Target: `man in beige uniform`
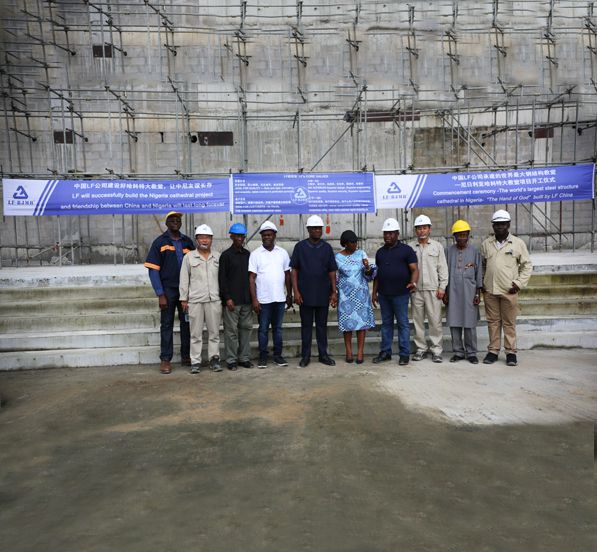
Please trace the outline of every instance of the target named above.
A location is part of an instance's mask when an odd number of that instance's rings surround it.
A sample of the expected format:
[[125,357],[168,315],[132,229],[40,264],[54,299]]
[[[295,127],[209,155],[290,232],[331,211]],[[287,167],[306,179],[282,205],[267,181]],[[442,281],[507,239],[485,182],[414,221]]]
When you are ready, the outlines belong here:
[[438,242],[430,238],[432,224],[430,218],[425,215],[420,215],[415,220],[414,224],[417,240],[409,244],[417,254],[419,273],[419,278],[416,291],[412,295],[412,314],[414,326],[414,340],[416,351],[412,358],[413,362],[423,360],[428,355],[424,322],[426,316],[428,321],[430,348],[433,362],[441,363],[443,350],[442,339],[443,335],[442,326],[442,302],[448,282],[448,268],[443,246]]
[[483,283],[485,308],[490,342],[488,348],[488,352],[483,361],[484,364],[493,364],[498,358],[498,354],[501,347],[501,333],[503,329],[507,366],[517,366],[516,331],[516,318],[518,314],[518,292],[528,284],[532,271],[532,265],[526,245],[521,239],[509,233],[511,218],[507,211],[499,210],[494,213],[492,220],[494,235],[488,238],[482,243],[480,251],[483,258]]
[[207,327],[208,337],[208,354],[211,369],[215,372],[221,371],[219,352],[219,328],[222,314],[222,310],[218,278],[220,253],[211,249],[213,233],[208,225],[202,224],[196,228],[195,233],[197,248],[186,255],[181,266],[179,292],[183,309],[188,312],[189,316],[191,340],[190,344],[191,366],[191,373],[196,374],[200,372],[203,328],[205,322]]

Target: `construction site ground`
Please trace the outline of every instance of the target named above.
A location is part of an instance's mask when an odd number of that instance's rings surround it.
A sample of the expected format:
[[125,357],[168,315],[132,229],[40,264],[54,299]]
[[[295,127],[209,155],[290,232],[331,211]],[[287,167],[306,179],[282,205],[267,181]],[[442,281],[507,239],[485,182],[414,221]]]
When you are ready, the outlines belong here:
[[395,360],[381,365],[339,363],[333,368],[315,362],[301,369],[293,358],[289,366],[192,375],[178,365],[170,376],[160,375],[157,365],[0,372],[0,452],[0,520],[2,549],[9,551],[214,551],[320,551],[333,552],[422,551],[586,551],[596,549],[597,503],[595,488],[595,421],[597,417],[597,350],[553,349],[520,352],[520,366],[506,367],[502,354],[495,365],[451,363],[435,364],[428,360],[400,367]]

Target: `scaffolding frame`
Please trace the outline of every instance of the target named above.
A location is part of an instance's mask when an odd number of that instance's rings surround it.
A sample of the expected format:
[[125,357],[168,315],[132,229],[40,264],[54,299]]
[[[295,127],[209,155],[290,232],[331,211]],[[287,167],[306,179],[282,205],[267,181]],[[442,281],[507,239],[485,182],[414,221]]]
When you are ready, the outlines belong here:
[[[427,15],[416,5],[401,5],[393,12],[382,2],[371,0],[309,4],[301,0],[265,5],[245,1],[203,5],[187,1],[95,1],[13,0],[5,17],[0,67],[5,153],[1,171],[3,177],[58,178],[198,178],[228,175],[231,170],[246,172],[251,166],[249,140],[252,127],[263,122],[291,126],[296,139],[296,171],[316,171],[339,145],[349,141],[351,156],[343,170],[375,170],[378,174],[491,170],[594,162],[597,157],[597,30],[592,2],[529,1],[540,14],[513,25],[509,5],[491,0],[467,11],[457,0],[437,2],[439,30],[429,31],[422,22]],[[13,243],[0,242],[0,257],[15,265],[39,263],[52,250],[56,264],[89,262],[92,247],[110,247],[114,263],[140,259],[139,217],[135,215],[112,216],[112,239],[91,242],[90,217],[54,217],[53,243],[44,243],[39,218],[12,217]],[[384,87],[367,82],[362,53],[372,13],[379,18],[393,16],[404,26],[397,34],[404,47],[403,86]],[[595,200],[590,205],[590,228],[576,228],[576,210],[588,207],[572,202],[572,225],[565,225],[562,202],[554,210],[547,204],[513,205],[515,222],[526,219],[529,232],[523,234],[531,249],[542,239],[544,249],[577,248],[577,233],[590,234],[589,248],[595,250]],[[235,93],[223,98],[221,86],[200,90],[205,103],[216,101],[223,109],[213,111],[202,107],[197,91],[201,83],[179,77],[178,61],[193,44],[192,35],[216,37],[222,45],[221,80],[230,79]],[[255,57],[251,51],[257,32],[286,41],[292,64],[290,83],[281,90],[256,89],[248,76]],[[192,132],[202,124],[215,125],[224,121],[235,125],[239,136],[236,164],[214,170],[200,170],[194,162]],[[339,34],[339,26],[345,28],[345,81],[332,86],[309,86],[310,49],[317,38]],[[522,84],[508,80],[509,40],[520,33],[535,33],[542,55],[540,84]],[[147,123],[158,121],[175,129],[176,168],[166,172],[142,170],[140,146],[148,139]],[[486,33],[491,49],[487,62],[496,86],[473,86],[462,82],[467,40],[479,32]],[[558,81],[562,43],[576,33],[582,33],[582,57],[589,87]],[[137,86],[122,80],[132,55],[125,37],[145,33],[147,70],[159,72],[156,87]],[[445,56],[445,84],[431,91],[421,79],[421,58],[430,42],[440,42]],[[432,128],[441,130],[442,160],[431,167],[421,163],[417,136]],[[312,160],[305,156],[304,135],[310,124],[325,124],[339,130]],[[75,85],[71,65],[94,46],[99,54],[92,64],[102,84],[88,86]],[[96,125],[107,127],[108,151],[104,170],[89,170],[89,140]],[[391,132],[393,162],[381,167],[372,162],[372,137],[380,123]],[[35,160],[33,144],[50,142],[50,134],[59,131],[64,143],[55,143],[45,172]],[[367,215],[352,215],[356,234],[369,239]],[[444,220],[468,214],[469,207],[445,208]],[[578,138],[591,134],[592,151],[579,150]],[[398,209],[395,214],[408,229],[412,214]],[[559,151],[553,151],[554,137],[559,137]],[[86,36],[88,44],[75,40],[72,36]],[[568,137],[573,135],[572,147],[563,148]],[[442,234],[449,236],[447,222]],[[440,103],[434,93],[442,94]]]

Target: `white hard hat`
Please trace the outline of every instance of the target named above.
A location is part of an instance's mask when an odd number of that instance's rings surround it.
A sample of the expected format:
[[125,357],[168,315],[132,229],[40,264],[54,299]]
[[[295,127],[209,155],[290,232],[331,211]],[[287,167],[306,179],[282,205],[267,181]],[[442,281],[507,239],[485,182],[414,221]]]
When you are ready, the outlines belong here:
[[259,231],[260,233],[264,231],[269,230],[273,231],[277,233],[277,228],[273,222],[269,221],[265,221],[260,227]]
[[497,210],[493,215],[491,221],[492,222],[509,222],[511,221],[511,217],[510,215],[507,211],[503,210]]
[[400,231],[400,227],[398,221],[393,218],[389,218],[384,221],[382,229],[383,232],[390,231]]
[[420,215],[415,219],[414,224],[415,227],[420,226],[427,225],[431,226],[432,225],[431,221],[429,217],[425,215]]
[[316,215],[313,215],[308,218],[306,223],[306,227],[323,227],[324,225],[323,221],[320,217]]
[[208,235],[213,236],[213,232],[211,228],[207,225],[206,224],[202,224],[198,226],[197,226],[195,230],[195,236],[200,235]]

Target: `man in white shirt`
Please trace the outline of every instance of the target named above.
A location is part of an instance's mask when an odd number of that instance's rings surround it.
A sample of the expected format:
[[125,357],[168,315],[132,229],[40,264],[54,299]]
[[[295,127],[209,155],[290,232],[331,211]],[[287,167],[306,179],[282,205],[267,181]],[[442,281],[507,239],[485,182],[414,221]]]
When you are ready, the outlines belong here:
[[263,245],[252,252],[249,258],[249,285],[253,309],[258,314],[259,322],[258,335],[259,355],[258,368],[266,368],[268,357],[268,332],[270,324],[272,328],[273,348],[273,360],[279,366],[287,366],[287,362],[282,355],[283,342],[282,337],[282,325],[286,304],[289,308],[292,304],[292,291],[290,275],[290,260],[288,252],[275,244],[277,229],[273,222],[267,221],[259,227]]

